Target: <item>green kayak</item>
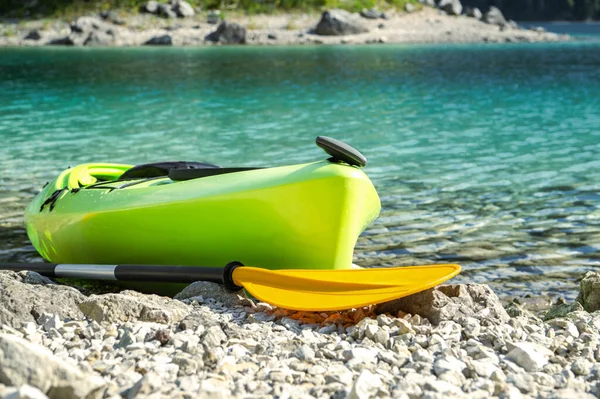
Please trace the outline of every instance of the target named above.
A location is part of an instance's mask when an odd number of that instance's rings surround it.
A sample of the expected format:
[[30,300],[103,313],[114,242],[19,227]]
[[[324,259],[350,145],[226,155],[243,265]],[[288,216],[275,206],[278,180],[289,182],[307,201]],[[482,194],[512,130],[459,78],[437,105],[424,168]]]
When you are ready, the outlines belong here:
[[103,264],[169,264],[205,266],[222,266],[234,260],[249,265],[272,269],[346,269],[351,267],[353,251],[358,236],[378,215],[380,208],[379,198],[373,184],[360,168],[367,162],[360,153],[343,143],[321,136],[316,142],[333,157],[325,161],[271,168],[220,168],[209,164],[182,162],[167,162],[134,166],[117,164],[84,164],[65,170],[36,196],[25,211],[25,222],[28,235],[34,246],[45,259],[54,263]]

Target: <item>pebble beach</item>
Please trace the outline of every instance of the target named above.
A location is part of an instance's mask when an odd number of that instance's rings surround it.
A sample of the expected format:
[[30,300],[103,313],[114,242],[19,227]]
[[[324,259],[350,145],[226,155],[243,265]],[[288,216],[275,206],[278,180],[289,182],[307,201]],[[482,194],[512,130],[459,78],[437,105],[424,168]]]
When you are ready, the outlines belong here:
[[33,272],[0,272],[0,398],[261,398],[342,398],[363,399],[375,397],[412,398],[594,398],[598,394],[600,370],[600,275],[590,272],[581,280],[581,291],[575,303],[557,303],[549,310],[531,312],[526,304],[514,299],[504,307],[489,286],[479,284],[445,285],[388,303],[349,311],[320,313],[287,311],[223,289],[219,284],[195,282],[172,298],[129,291],[88,296],[73,287],[60,285]]
[[221,22],[221,17],[211,21],[207,12],[201,12],[185,18],[164,18],[147,13],[133,14],[112,13],[83,15],[70,21],[49,18],[44,20],[6,21],[0,23],[0,46],[107,46],[126,47],[147,45],[196,46],[228,44],[267,45],[408,43],[418,44],[449,43],[555,42],[570,40],[569,36],[547,32],[542,29],[522,29],[515,22],[504,21],[503,17],[500,23],[486,23],[481,18],[464,15],[451,15],[442,10],[425,6],[411,12],[393,10],[368,18],[336,10],[357,29],[345,31],[320,33],[316,28],[324,17],[316,13],[292,13],[272,15],[247,15],[239,14],[228,16],[225,22]]

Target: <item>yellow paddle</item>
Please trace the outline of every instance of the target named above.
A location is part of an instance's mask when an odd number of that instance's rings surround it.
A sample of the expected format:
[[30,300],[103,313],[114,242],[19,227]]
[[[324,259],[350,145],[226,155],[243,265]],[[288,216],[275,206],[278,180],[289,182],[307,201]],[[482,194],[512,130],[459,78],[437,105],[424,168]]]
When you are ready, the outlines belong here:
[[296,310],[315,311],[342,310],[385,302],[431,288],[457,275],[461,269],[459,265],[453,264],[383,268],[339,270],[315,270],[309,269],[271,270],[245,266],[238,262],[232,262],[224,268],[183,266],[147,265],[103,265],[30,263],[1,263],[0,269],[15,270],[30,270],[51,277],[132,281],[189,283],[200,280],[221,283],[231,290],[245,288],[254,296],[263,301],[279,307]]
[[368,269],[334,270],[279,270],[275,271],[250,267],[239,267],[234,269],[232,275],[235,284],[243,287],[258,299],[276,306],[293,310],[322,311],[350,309],[389,301],[431,288],[457,275],[461,269],[459,265],[453,264]]

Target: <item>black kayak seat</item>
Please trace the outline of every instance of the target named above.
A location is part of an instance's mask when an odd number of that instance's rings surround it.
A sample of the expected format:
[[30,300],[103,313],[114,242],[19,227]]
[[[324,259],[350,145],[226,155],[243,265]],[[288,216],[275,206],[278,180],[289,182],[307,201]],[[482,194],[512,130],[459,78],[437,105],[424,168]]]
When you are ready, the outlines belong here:
[[174,181],[181,181],[217,175],[258,169],[262,168],[252,167],[240,167],[222,168],[213,164],[201,162],[177,161],[167,161],[137,165],[124,172],[117,180],[144,179],[144,178],[167,177]]

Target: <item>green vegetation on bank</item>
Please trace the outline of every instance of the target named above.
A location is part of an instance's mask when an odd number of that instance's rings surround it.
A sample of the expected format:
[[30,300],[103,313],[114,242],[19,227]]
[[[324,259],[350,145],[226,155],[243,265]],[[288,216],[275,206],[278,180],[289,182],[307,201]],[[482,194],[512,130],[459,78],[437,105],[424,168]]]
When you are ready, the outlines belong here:
[[[359,11],[365,8],[377,7],[384,9],[393,7],[402,8],[408,3],[417,4],[418,0],[264,0],[260,1],[250,0],[186,0],[197,9],[204,10],[216,9],[246,12],[250,14],[263,13],[272,13],[280,11],[319,11],[326,8],[340,8],[352,11]],[[43,16],[66,17],[87,12],[97,12],[107,10],[137,11],[148,0],[101,0],[97,1],[75,0],[5,0],[0,2],[0,16],[7,16],[20,18],[27,17]],[[168,2],[168,0],[159,0],[158,2]]]

